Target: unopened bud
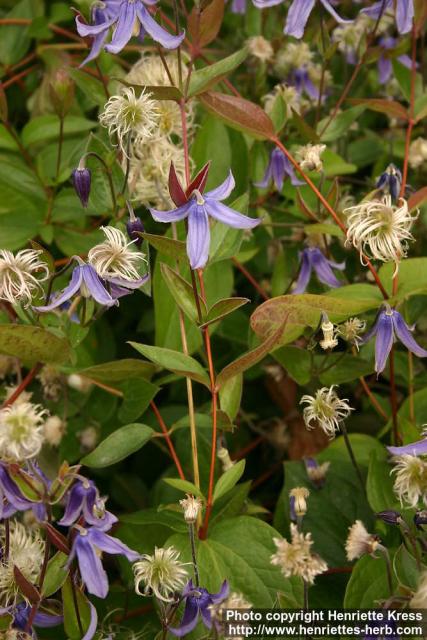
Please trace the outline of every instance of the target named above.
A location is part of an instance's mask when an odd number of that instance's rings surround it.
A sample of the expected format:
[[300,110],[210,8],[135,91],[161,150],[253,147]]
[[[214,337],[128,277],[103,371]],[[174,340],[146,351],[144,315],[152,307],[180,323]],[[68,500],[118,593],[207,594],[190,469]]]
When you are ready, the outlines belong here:
[[67,114],[73,102],[75,86],[73,81],[66,69],[58,69],[50,83],[50,94],[53,106],[57,115],[62,118]]
[[303,517],[307,512],[307,504],[306,500],[310,494],[309,490],[305,487],[296,487],[290,491],[291,507],[297,518]]
[[322,313],[321,329],[323,333],[323,340],[321,340],[319,344],[323,350],[333,349],[339,343],[335,335],[335,328],[333,323],[329,320],[328,316],[324,313]]
[[219,447],[217,452],[217,456],[221,462],[222,464],[223,472],[225,472],[231,468],[233,467],[234,463],[231,459],[230,456],[228,449],[224,447]]
[[388,524],[393,525],[399,525],[402,521],[402,517],[400,513],[394,510],[386,510],[375,514],[377,515],[375,516]]
[[414,524],[418,527],[420,527],[427,524],[427,510],[420,510],[422,511],[417,511],[414,517]]
[[187,494],[187,498],[180,500],[180,504],[184,512],[184,517],[185,521],[189,524],[194,524],[197,520],[199,514],[202,507],[202,502],[200,498]]
[[84,163],[82,159],[77,169],[72,172],[72,181],[76,192],[82,204],[85,209],[87,207],[90,194],[91,186],[91,171],[83,165]]
[[315,486],[317,488],[321,488],[324,484],[326,479],[326,475],[330,466],[330,462],[327,461],[320,464],[313,458],[306,458],[304,461],[306,469],[307,474],[310,480]]

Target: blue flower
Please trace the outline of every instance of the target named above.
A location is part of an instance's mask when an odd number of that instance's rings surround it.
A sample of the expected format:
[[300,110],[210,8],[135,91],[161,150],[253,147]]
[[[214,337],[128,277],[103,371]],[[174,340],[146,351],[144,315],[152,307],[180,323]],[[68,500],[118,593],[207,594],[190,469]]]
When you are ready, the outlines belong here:
[[307,247],[300,253],[301,269],[293,293],[298,294],[304,293],[306,289],[310,279],[312,271],[314,270],[319,281],[328,286],[334,288],[340,287],[342,284],[336,277],[332,270],[333,269],[343,270],[345,267],[345,263],[336,263],[326,258],[318,247]]
[[[79,15],[75,18],[78,34],[83,37],[93,37],[91,52],[82,64],[84,64],[97,57],[103,48],[110,53],[117,54],[125,47],[135,32],[135,25],[139,30],[139,36],[141,40],[147,34],[156,42],[168,49],[175,49],[180,45],[185,36],[185,32],[175,36],[170,34],[153,19],[146,5],[151,6],[156,5],[156,0],[105,0],[102,6],[95,6],[92,12],[93,25],[86,24]],[[112,38],[109,44],[105,45],[110,27],[114,27]]]
[[0,462],[0,520],[9,517],[18,511],[24,511],[32,508],[34,504],[25,498],[21,493],[18,487],[10,477],[5,464]]
[[[315,5],[315,0],[293,0],[288,12],[285,26],[284,33],[299,39],[303,37],[306,24],[311,13]],[[322,5],[334,18],[339,23],[350,23],[353,21],[343,19],[339,16],[329,0],[319,0]],[[283,0],[253,0],[254,5],[258,8],[261,9],[277,5],[283,2]]]
[[397,456],[406,455],[416,456],[427,455],[427,436],[420,440],[403,446],[388,446],[387,448],[389,452],[393,455]]
[[[21,631],[27,630],[28,620],[32,609],[31,605],[24,603],[20,603],[14,607],[10,607],[0,610],[0,614],[9,613],[13,619],[12,627]],[[42,628],[48,628],[60,625],[63,621],[63,616],[55,615],[38,610],[33,619],[33,625]],[[30,634],[35,638],[35,633],[33,629],[30,629]]]
[[[392,62],[390,58],[385,55],[387,51],[394,48],[398,43],[397,39],[390,36],[380,38],[378,44],[384,51],[379,58],[377,64],[380,84],[385,84],[389,81],[392,74]],[[396,59],[407,68],[412,68],[412,59],[406,54],[402,54]]]
[[75,482],[68,494],[68,498],[65,512],[62,518],[58,523],[63,526],[72,526],[82,514],[86,523],[107,532],[118,519],[115,515],[105,510],[104,500],[100,498],[98,490],[94,482],[86,479]]
[[81,577],[89,593],[104,599],[107,596],[109,587],[107,575],[103,567],[100,555],[100,551],[110,554],[123,555],[130,561],[136,561],[141,555],[132,550],[119,540],[107,534],[103,531],[95,527],[84,528],[76,526],[77,532],[74,539],[70,555],[68,561],[68,567],[76,556],[77,558]]
[[371,6],[361,10],[364,13],[374,20],[376,20],[389,9],[393,10],[396,6],[395,15],[396,24],[399,34],[405,34],[411,31],[414,15],[414,5],[413,0],[379,0]]
[[299,180],[296,176],[292,165],[283,152],[279,149],[274,149],[271,153],[269,162],[262,181],[254,183],[257,187],[265,188],[269,186],[271,182],[274,182],[277,191],[281,192],[285,178],[290,178],[292,186],[298,186],[306,183]]
[[244,15],[246,12],[247,7],[246,4],[246,0],[232,0],[231,5],[231,12],[235,14]]
[[408,326],[400,313],[386,304],[378,315],[376,321],[371,329],[362,338],[361,343],[366,343],[374,336],[376,337],[375,350],[375,370],[379,375],[385,368],[391,349],[396,338],[402,342],[407,349],[419,357],[427,357],[427,351],[418,345],[411,334],[412,329]]
[[194,190],[187,202],[175,209],[168,211],[160,211],[150,208],[150,213],[156,221],[166,223],[176,222],[186,219],[188,220],[187,252],[192,270],[202,268],[206,265],[209,255],[210,239],[209,216],[220,222],[235,228],[244,229],[253,228],[259,224],[261,220],[248,217],[222,204],[222,200],[226,199],[234,188],[235,184],[231,171],[223,183],[215,189],[202,195],[199,190]]
[[91,265],[85,263],[77,256],[72,257],[79,265],[74,268],[69,285],[58,295],[54,296],[50,304],[33,307],[37,312],[47,312],[60,307],[76,295],[80,295],[84,297],[92,297],[95,301],[104,306],[110,307],[114,305],[118,305],[118,298],[131,293],[131,290],[139,288],[148,280],[148,275],[134,281],[126,280],[119,278],[111,278],[101,279]]
[[192,631],[196,626],[200,616],[205,627],[210,630],[212,627],[212,618],[210,609],[212,605],[218,604],[224,600],[228,595],[229,591],[229,586],[227,580],[224,581],[219,592],[215,594],[210,594],[207,589],[193,585],[191,579],[184,589],[182,595],[186,602],[183,616],[179,628],[169,628],[169,632],[178,637],[183,637]]

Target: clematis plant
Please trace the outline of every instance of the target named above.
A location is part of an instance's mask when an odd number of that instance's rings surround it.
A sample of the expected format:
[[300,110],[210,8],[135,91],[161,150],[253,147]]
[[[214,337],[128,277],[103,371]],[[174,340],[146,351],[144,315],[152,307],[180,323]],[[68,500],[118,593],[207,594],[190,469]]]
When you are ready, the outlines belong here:
[[105,509],[105,501],[101,498],[94,482],[90,480],[85,479],[76,481],[69,492],[65,512],[59,524],[63,526],[70,526],[76,522],[81,514],[86,523],[104,531],[111,529],[112,525],[118,521],[117,517]]
[[174,187],[170,190],[172,199],[181,205],[175,209],[167,211],[161,211],[154,209],[149,209],[152,216],[157,222],[169,223],[187,220],[188,227],[187,242],[187,252],[190,263],[192,269],[204,268],[208,260],[210,244],[210,234],[209,217],[234,228],[243,229],[252,229],[260,223],[260,219],[251,218],[240,213],[223,204],[223,200],[227,199],[236,185],[231,171],[223,183],[209,192],[203,193],[203,188],[206,183],[208,167],[206,167],[198,175],[185,193],[180,185],[178,189],[174,180]]
[[285,178],[289,178],[293,186],[303,185],[305,183],[299,180],[296,176],[292,165],[283,152],[279,149],[275,148],[271,153],[268,165],[263,178],[260,182],[256,182],[255,186],[263,188],[267,188],[272,181],[277,189],[281,193]]
[[395,16],[396,26],[400,34],[408,33],[411,30],[414,16],[414,4],[413,0],[379,0],[371,6],[361,10],[365,14],[376,21],[382,15],[389,10],[394,10],[395,6]]
[[[92,12],[93,25],[85,23],[79,14],[76,18],[77,31],[81,37],[93,37],[91,52],[88,57],[84,60],[83,65],[97,57],[103,48],[110,53],[117,54],[124,48],[134,34],[137,27],[140,40],[147,34],[156,42],[168,49],[176,49],[184,39],[184,32],[175,36],[170,34],[153,19],[147,7],[151,7],[156,4],[156,0],[105,0],[101,6],[95,5]],[[105,44],[111,27],[115,28],[109,44]]]
[[384,305],[371,329],[362,337],[361,343],[367,343],[374,335],[376,339],[375,348],[375,371],[379,374],[385,369],[386,363],[394,342],[397,339],[411,352],[421,358],[427,357],[427,350],[423,349],[414,339],[411,332],[413,328],[409,327],[400,313],[388,305]]
[[340,287],[343,284],[338,280],[333,272],[333,268],[342,271],[345,267],[345,263],[337,263],[326,258],[320,249],[316,247],[307,247],[300,252],[300,263],[301,265],[299,275],[293,293],[298,294],[304,293],[308,285],[312,272],[314,271],[319,281],[328,286],[334,288]]

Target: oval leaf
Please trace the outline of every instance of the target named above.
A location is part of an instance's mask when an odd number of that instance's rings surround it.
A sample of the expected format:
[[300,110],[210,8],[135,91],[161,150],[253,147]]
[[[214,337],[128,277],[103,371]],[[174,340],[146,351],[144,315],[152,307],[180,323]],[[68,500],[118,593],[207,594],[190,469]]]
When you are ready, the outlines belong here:
[[118,462],[137,451],[149,441],[154,432],[151,428],[143,424],[136,423],[130,424],[118,429],[111,434],[96,447],[96,449],[82,459],[80,463],[93,468],[101,468],[109,466]]
[[184,354],[174,350],[131,342],[128,343],[143,355],[158,365],[175,373],[193,379],[210,388],[210,382],[208,374],[199,362],[190,356]]
[[214,502],[235,486],[242,476],[244,472],[245,466],[245,461],[246,460],[242,459],[221,475],[216,484],[213,495],[213,500]]
[[221,60],[196,71],[192,74],[189,89],[188,95],[193,96],[203,92],[217,83],[229,73],[241,64],[246,58],[248,54],[248,50],[246,47]]
[[9,324],[0,326],[0,353],[19,358],[26,364],[33,364],[37,362],[52,364],[59,364],[69,359],[71,353],[68,341],[64,338],[59,337],[51,332],[42,328],[28,325],[15,325]]
[[258,139],[270,139],[274,137],[275,133],[272,121],[261,107],[243,98],[217,92],[208,92],[199,96],[199,98],[205,108],[212,113],[223,120],[230,126],[246,133]]
[[189,481],[176,478],[163,478],[164,482],[173,487],[185,493],[194,495],[203,498],[203,494],[199,488],[198,489],[196,485]]

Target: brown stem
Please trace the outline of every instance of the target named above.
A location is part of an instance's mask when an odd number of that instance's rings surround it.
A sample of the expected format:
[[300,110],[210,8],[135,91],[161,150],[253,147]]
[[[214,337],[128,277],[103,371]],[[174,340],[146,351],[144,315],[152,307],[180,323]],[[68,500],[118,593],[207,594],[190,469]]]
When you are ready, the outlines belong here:
[[171,439],[166,425],[159,411],[157,406],[154,401],[150,401],[150,405],[163,432],[172,458],[176,466],[179,475],[182,480],[185,480],[185,476],[180,462],[173,444]]
[[232,260],[233,263],[252,285],[261,296],[265,300],[269,300],[269,296],[266,292],[252,275],[237,259],[233,257]]
[[38,373],[42,367],[41,363],[37,363],[29,372],[17,388],[11,395],[3,404],[0,409],[3,409],[13,404],[21,394],[27,387]]

